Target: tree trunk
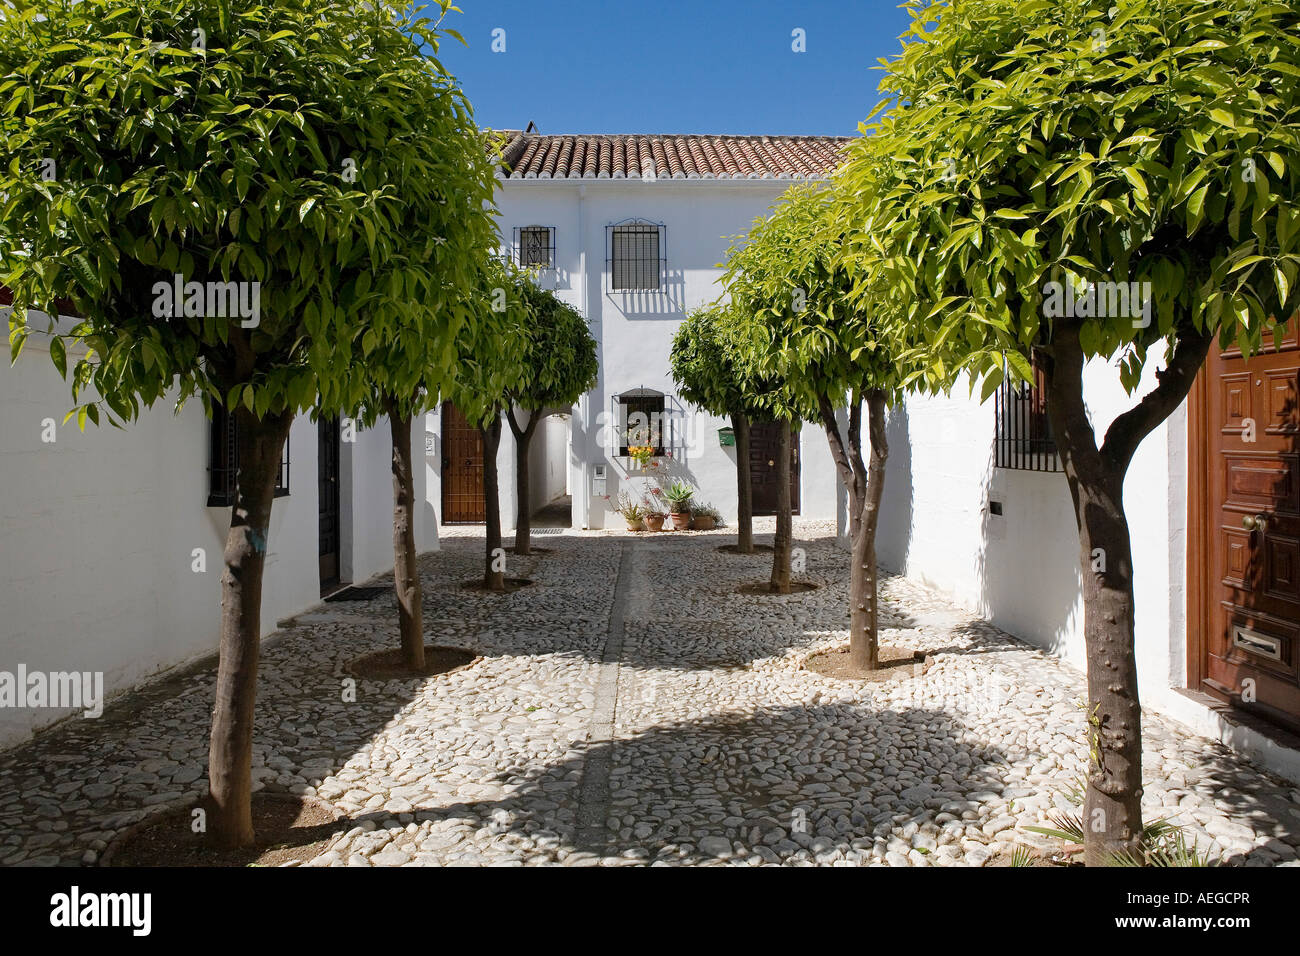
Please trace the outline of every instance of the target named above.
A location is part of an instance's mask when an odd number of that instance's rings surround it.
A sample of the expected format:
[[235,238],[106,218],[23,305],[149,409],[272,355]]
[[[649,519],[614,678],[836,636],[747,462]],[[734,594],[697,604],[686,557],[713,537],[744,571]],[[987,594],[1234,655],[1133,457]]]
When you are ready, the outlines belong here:
[[884,419],[887,396],[878,390],[867,390],[866,395],[869,409],[870,469],[863,461],[861,438],[862,399],[856,388],[850,395],[847,434],[842,434],[832,399],[824,395],[819,402],[819,413],[839,476],[848,496],[850,555],[850,663],[857,668],[872,670],[878,667],[878,593],[875,542],[888,451]]
[[495,591],[505,591],[504,552],[502,541],[498,480],[497,456],[501,437],[501,417],[499,411],[484,425],[480,427],[484,448],[484,462],[483,479],[485,502],[486,532],[486,546],[484,588]]
[[737,528],[738,535],[737,548],[740,553],[754,554],[753,533],[752,529],[753,517],[750,451],[750,422],[748,416],[741,411],[731,416],[733,430],[736,440],[736,452],[738,509]]
[[1157,387],[1113,420],[1099,449],[1083,396],[1083,359],[1078,323],[1058,322],[1053,327],[1049,361],[1044,369],[1047,391],[1047,410],[1074,506],[1079,533],[1088,684],[1089,770],[1084,806],[1085,862],[1091,866],[1106,865],[1118,854],[1140,854],[1142,831],[1141,718],[1135,655],[1133,570],[1130,533],[1123,505],[1123,486],[1127,469],[1141,441],[1185,399],[1216,335],[1186,326],[1178,331],[1167,367],[1157,372]]
[[540,410],[529,411],[528,425],[521,429],[516,420],[513,409],[507,412],[507,420],[516,441],[516,484],[518,504],[515,537],[515,554],[526,555],[531,554],[530,473],[529,450],[538,423],[541,418]]
[[1079,534],[1088,688],[1087,709],[1089,760],[1083,819],[1085,864],[1104,866],[1118,853],[1140,853],[1142,780],[1140,713],[1135,656],[1134,613],[1130,538],[1122,502],[1124,469],[1117,469],[1098,448],[1082,394],[1083,358],[1075,329],[1057,328],[1053,343],[1053,366],[1046,376],[1048,391],[1047,408],[1074,504]]
[[857,520],[851,523],[852,548],[852,563],[850,579],[850,665],[865,670],[875,670],[878,666],[878,572],[876,540],[888,452],[885,424],[886,394],[879,390],[868,390],[866,394],[870,443],[870,455],[865,493],[858,493],[859,509]]
[[394,507],[393,539],[394,547],[394,582],[399,614],[399,625],[403,663],[413,671],[422,672],[425,667],[424,640],[422,620],[422,591],[416,559],[413,510],[415,506],[411,438],[411,415],[405,409],[399,409],[396,401],[389,400],[386,404],[392,438],[392,454],[391,465],[393,481]]
[[236,416],[238,467],[235,497],[225,548],[222,581],[222,618],[217,679],[210,737],[209,774],[212,816],[208,832],[216,845],[227,848],[251,845],[254,840],[251,810],[251,767],[256,690],[259,656],[261,595],[272,504],[283,448],[294,415],[289,412],[270,414],[259,420],[241,404],[232,412]]
[[779,438],[777,454],[776,480],[778,484],[776,526],[771,577],[771,590],[778,593],[789,593],[791,588],[792,529],[792,499],[790,491],[792,430],[789,420],[780,420],[779,425]]

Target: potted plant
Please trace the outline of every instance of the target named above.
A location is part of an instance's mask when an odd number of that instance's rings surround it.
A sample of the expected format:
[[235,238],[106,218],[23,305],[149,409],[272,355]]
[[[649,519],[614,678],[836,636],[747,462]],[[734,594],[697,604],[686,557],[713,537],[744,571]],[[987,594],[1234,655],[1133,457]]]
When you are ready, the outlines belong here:
[[721,525],[721,514],[715,507],[709,504],[703,503],[695,506],[692,512],[692,526],[694,530],[711,530]]
[[634,500],[626,491],[619,494],[617,510],[625,519],[628,531],[637,532],[643,530],[643,524],[647,516],[644,503]]
[[637,464],[641,470],[645,470],[647,466],[653,458],[655,449],[650,445],[630,445],[628,448],[628,454]]
[[665,515],[660,511],[651,509],[644,514],[644,522],[647,530],[653,532],[658,532],[663,530]]
[[663,492],[663,497],[669,501],[674,530],[685,530],[689,527],[691,519],[691,506],[694,490],[690,485],[680,481],[675,481],[670,487]]

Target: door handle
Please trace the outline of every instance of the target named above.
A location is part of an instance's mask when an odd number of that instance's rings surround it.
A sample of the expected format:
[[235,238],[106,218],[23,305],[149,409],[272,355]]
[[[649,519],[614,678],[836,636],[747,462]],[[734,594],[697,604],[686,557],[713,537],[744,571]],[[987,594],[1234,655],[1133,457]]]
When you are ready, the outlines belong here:
[[1258,530],[1262,533],[1266,532],[1266,528],[1268,521],[1268,517],[1263,514],[1258,514],[1253,516],[1247,515],[1242,517],[1242,527],[1248,531],[1253,531]]

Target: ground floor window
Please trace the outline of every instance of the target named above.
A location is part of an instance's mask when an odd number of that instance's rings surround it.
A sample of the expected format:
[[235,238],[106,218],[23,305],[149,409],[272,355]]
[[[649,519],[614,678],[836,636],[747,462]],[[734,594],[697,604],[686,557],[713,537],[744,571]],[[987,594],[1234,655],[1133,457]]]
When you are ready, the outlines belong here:
[[1028,382],[1004,381],[995,395],[995,467],[1007,469],[1052,472],[1059,472],[1061,468],[1047,410],[1047,393],[1043,360],[1035,357],[1032,368],[1034,377]]
[[[213,417],[210,423],[209,490],[207,505],[211,507],[229,507],[234,505],[238,467],[237,425],[235,416],[229,414],[224,405],[213,402]],[[282,455],[281,467],[276,481],[275,496],[280,497],[289,495],[289,439],[286,438]]]
[[663,427],[665,415],[665,397],[662,393],[643,388],[629,391],[617,396],[616,403],[620,449],[619,454],[625,456],[630,454],[629,448],[635,446],[653,448],[653,454],[660,455],[664,454]]

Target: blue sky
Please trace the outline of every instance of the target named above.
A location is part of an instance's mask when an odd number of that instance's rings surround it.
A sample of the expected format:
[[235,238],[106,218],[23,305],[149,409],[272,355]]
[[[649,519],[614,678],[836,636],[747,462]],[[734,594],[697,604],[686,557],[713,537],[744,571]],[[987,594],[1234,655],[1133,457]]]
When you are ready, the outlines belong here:
[[[481,126],[522,129],[532,120],[542,133],[683,133],[851,135],[879,99],[877,59],[895,54],[910,17],[891,0],[715,0],[638,2],[623,0],[461,0],[462,13],[449,13],[443,25],[462,32],[469,47],[448,38],[438,54],[446,67],[460,79]],[[792,51],[794,29],[803,29],[807,52]],[[504,30],[505,52],[493,52],[493,30]]]

